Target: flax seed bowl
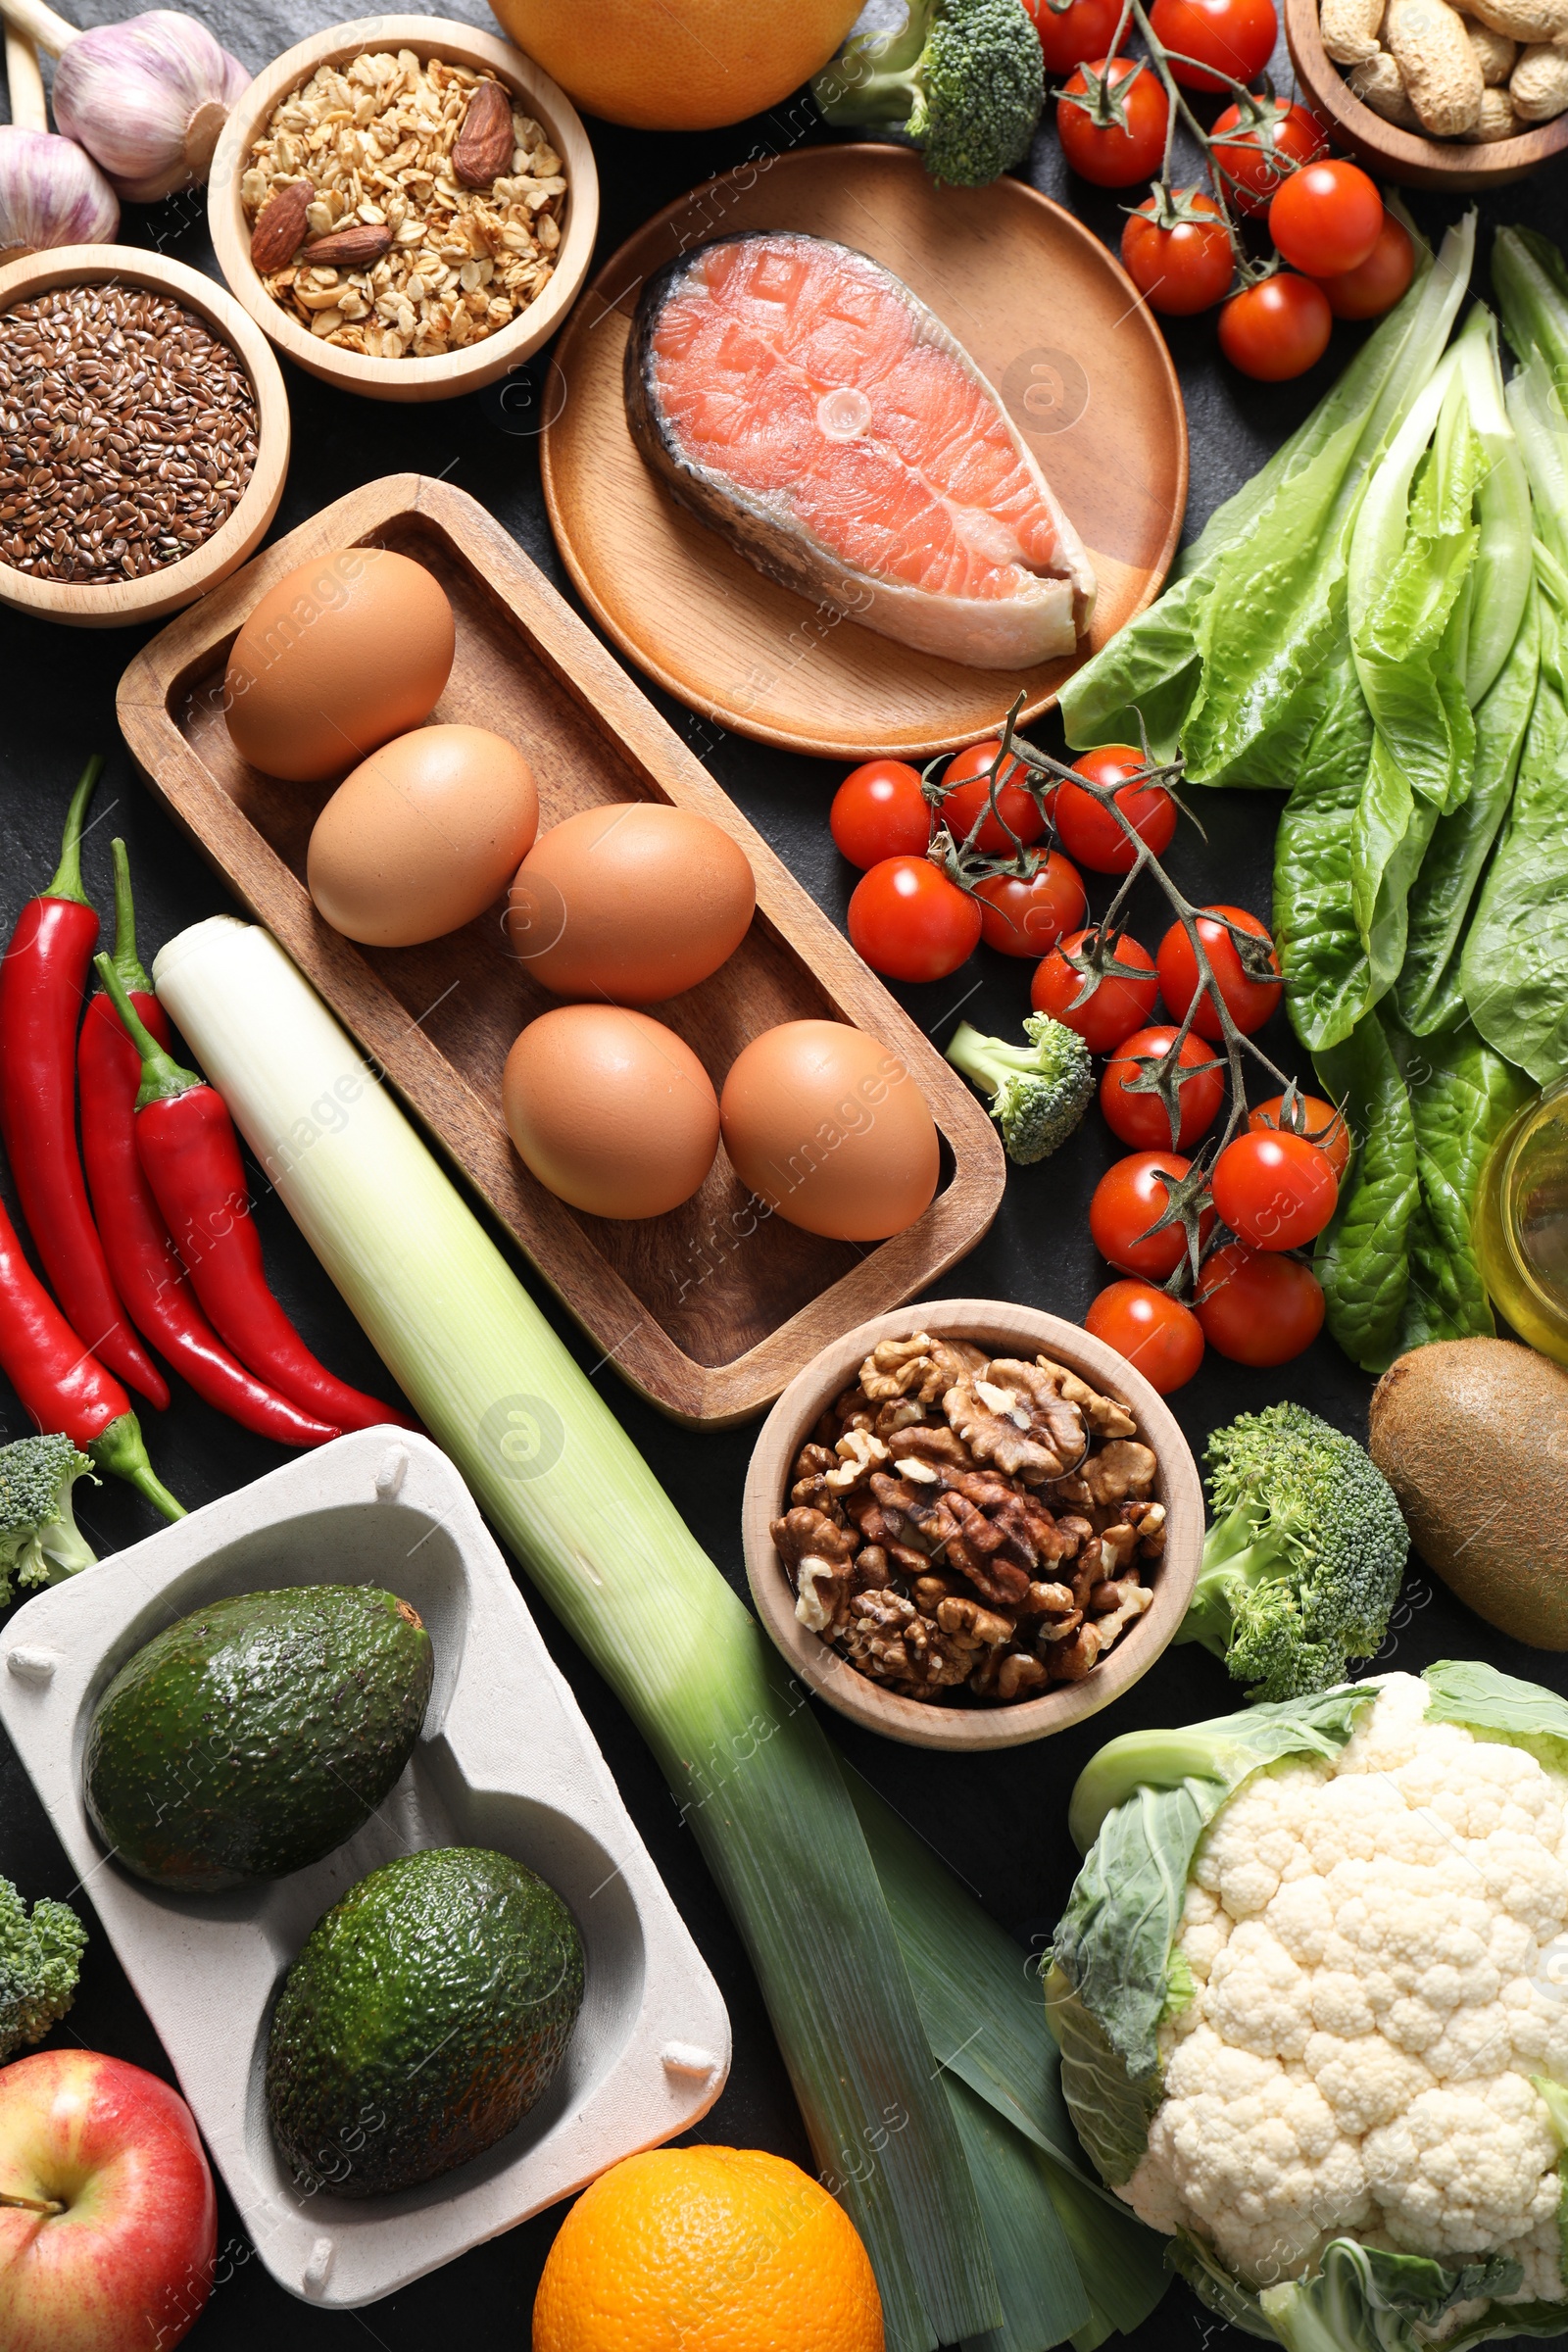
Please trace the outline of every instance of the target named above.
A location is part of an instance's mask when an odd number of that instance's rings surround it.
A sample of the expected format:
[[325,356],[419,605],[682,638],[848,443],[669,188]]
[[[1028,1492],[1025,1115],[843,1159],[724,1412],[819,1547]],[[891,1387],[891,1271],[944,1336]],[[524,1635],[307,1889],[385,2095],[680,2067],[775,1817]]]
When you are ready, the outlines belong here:
[[315,376],[373,399],[419,402],[448,399],[493,382],[532,355],[558,329],[586,277],[598,227],[599,183],[588,136],[568,98],[536,65],[503,40],[466,24],[433,17],[381,16],[336,25],[294,46],[254,80],[231,109],[209,176],[209,222],[219,265],[231,291],[275,347]]
[[946,1299],[908,1306],[868,1321],[823,1349],[784,1392],[761,1429],[749,1470],[741,1523],[748,1577],[758,1612],[792,1672],[816,1696],[864,1727],[910,1745],[975,1751],[1034,1742],[1102,1709],[1145,1674],[1178,1632],[1196,1584],[1204,1528],[1201,1489],[1194,1457],[1170,1409],[1129,1362],[1081,1328],[1040,1311],[994,1300]]
[[154,620],[189,605],[243,564],[266,534],[281,496],[290,447],[289,410],[281,372],[270,345],[231,295],[196,270],[140,249],[88,244],[35,253],[0,269],[0,603],[58,622],[99,628]]

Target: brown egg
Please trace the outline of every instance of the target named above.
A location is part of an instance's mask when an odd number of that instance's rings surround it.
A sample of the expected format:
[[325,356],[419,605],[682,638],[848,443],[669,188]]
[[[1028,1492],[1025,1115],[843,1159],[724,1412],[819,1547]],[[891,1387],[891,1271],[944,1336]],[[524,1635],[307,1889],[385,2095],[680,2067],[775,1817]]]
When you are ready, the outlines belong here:
[[486,730],[461,724],[416,728],[378,750],[347,777],[320,811],[310,839],[307,863],[308,888],[318,910],[335,929],[359,943],[386,947],[429,942],[472,920],[497,901],[537,829],[538,799],[528,763],[510,742]]
[[784,1220],[826,1238],[876,1241],[904,1230],[925,1210],[935,1194],[939,1171],[938,1134],[922,1093],[900,1057],[862,1030],[822,1019],[783,1023],[751,1041],[732,1065],[722,1092],[720,1111],[725,1150],[742,1183],[766,1201]]
[[514,952],[552,993],[633,1004],[657,1003],[695,986],[725,962],[745,935],[755,906],[755,881],[745,853],[719,826],[692,811],[647,802],[625,802],[580,812],[550,829],[537,842],[512,885],[508,921]]
[[372,751],[426,719],[441,696],[455,658],[455,629],[450,604],[434,576],[420,564],[388,550],[353,547],[329,552],[292,571],[261,600],[235,639],[225,674],[224,705],[230,737],[243,760],[268,773],[293,781],[323,781],[355,766]]
[[718,1106],[711,1082],[692,1050],[668,1028],[640,1012],[601,1004],[558,1006],[535,1019],[518,1035],[505,1065],[502,1085],[504,1116],[514,1147],[529,1169],[550,1191],[578,1208],[609,1219],[655,1217],[685,1202],[700,1188],[715,1157],[719,1129]]

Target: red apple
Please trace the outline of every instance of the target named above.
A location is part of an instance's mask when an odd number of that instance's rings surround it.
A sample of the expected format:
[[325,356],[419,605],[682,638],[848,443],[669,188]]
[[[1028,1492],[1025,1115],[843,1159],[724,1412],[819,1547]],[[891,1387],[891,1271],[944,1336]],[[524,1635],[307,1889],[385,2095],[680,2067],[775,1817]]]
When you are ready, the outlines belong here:
[[189,2109],[171,2087],[145,2071],[111,2057],[74,2049],[40,2051],[0,2070],[0,2344],[6,2352],[165,2352],[187,2333],[209,2296],[216,2249],[216,2203],[211,2176]]

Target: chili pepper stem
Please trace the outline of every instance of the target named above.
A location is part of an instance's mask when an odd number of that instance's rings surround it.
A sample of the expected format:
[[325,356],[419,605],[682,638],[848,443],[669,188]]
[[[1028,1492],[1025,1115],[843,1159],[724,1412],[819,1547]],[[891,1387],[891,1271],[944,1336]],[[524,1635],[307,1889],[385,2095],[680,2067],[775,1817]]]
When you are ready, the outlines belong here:
[[63,836],[61,858],[55,874],[43,896],[88,906],[81,875],[81,845],[86,811],[105,763],[102,756],[94,755],[88,761],[70,804]]
[[166,1489],[156,1475],[148,1458],[136,1415],[128,1411],[110,1423],[97,1438],[89,1441],[84,1449],[95,1464],[134,1487],[167,1519],[172,1521],[187,1515],[184,1506]]
[[123,840],[116,837],[111,844],[115,872],[114,886],[116,922],[113,966],[127,996],[137,992],[152,995],[152,983],[138,956],[135,929],[135,916],[127,851]]
[[204,1084],[196,1074],[179,1066],[151,1035],[137,1013],[119,972],[109,956],[100,953],[94,960],[99,980],[142,1058],[143,1076],[135,1106],[138,1110],[155,1102],[172,1101]]

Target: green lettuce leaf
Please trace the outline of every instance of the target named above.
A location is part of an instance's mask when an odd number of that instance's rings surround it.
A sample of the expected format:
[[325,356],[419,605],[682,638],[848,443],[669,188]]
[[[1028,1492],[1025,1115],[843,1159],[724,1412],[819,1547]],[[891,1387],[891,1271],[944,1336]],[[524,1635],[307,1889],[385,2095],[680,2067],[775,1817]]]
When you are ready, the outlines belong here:
[[1399,1351],[1399,1335],[1410,1279],[1408,1249],[1410,1228],[1420,1198],[1415,1124],[1405,1084],[1378,1013],[1369,1012],[1345,1042],[1314,1056],[1319,1077],[1331,1099],[1343,1106],[1358,1150],[1333,1219],[1315,1247],[1315,1267],[1325,1292],[1327,1325],[1336,1342],[1364,1369],[1382,1372]]
[[1404,1076],[1414,1124],[1421,1207],[1409,1230],[1410,1281],[1398,1341],[1398,1353],[1434,1340],[1494,1335],[1495,1324],[1471,1238],[1472,1212],[1482,1169],[1494,1142],[1532,1091],[1519,1072],[1480,1039],[1468,1022],[1450,1035],[1418,1041],[1394,1031],[1395,1049]]
[[1396,989],[1396,1006],[1403,1026],[1417,1037],[1455,1027],[1466,1013],[1459,967],[1459,945],[1475,894],[1509,805],[1537,688],[1540,635],[1535,600],[1532,596],[1505,665],[1475,712],[1476,748],[1472,791],[1459,808],[1440,819],[1409,898],[1405,956]]
[[1354,910],[1351,865],[1353,822],[1365,789],[1375,731],[1348,649],[1329,675],[1324,710],[1306,748],[1299,773],[1279,819],[1274,859],[1274,931],[1292,1023],[1302,1044],[1313,1051],[1344,1042],[1371,1002],[1371,970]]

